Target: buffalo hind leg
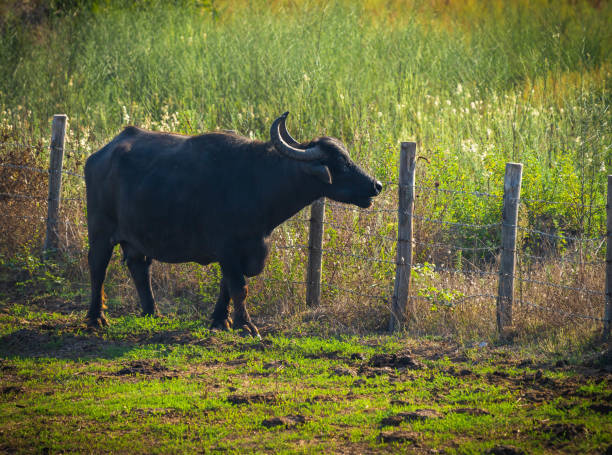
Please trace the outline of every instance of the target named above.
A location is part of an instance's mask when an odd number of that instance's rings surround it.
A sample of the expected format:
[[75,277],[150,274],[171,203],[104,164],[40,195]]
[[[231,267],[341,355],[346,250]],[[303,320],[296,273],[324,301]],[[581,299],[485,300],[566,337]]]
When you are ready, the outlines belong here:
[[106,270],[112,254],[113,246],[108,238],[103,238],[96,241],[90,241],[90,248],[88,254],[88,261],[90,270],[91,288],[91,301],[89,310],[86,319],[88,326],[93,327],[107,326],[108,323],[103,313],[104,305],[104,298],[103,284],[106,274]]
[[261,337],[257,328],[253,323],[246,308],[246,299],[248,292],[248,286],[245,284],[231,296],[234,303],[234,328],[239,329],[246,335],[250,335],[254,337],[261,338]]
[[220,291],[212,317],[211,329],[218,329],[226,331],[232,327],[232,320],[229,316],[229,303],[230,297],[226,282],[223,277],[220,284]]
[[257,327],[253,324],[246,308],[246,299],[248,292],[248,288],[243,274],[236,268],[224,267],[222,263],[223,277],[226,281],[230,296],[234,306],[233,329],[240,330],[243,334],[261,338]]
[[142,316],[153,316],[157,315],[157,311],[155,302],[151,287],[151,276],[150,272],[152,259],[140,254],[136,254],[129,250],[126,246],[122,245],[126,259],[127,265],[138,293],[142,309]]

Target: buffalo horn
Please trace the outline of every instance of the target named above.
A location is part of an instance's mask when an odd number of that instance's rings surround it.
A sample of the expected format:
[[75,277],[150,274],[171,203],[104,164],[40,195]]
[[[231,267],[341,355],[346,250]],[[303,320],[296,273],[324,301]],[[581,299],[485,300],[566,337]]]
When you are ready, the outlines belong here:
[[287,111],[273,122],[270,132],[271,140],[277,150],[281,153],[290,158],[301,161],[313,161],[321,158],[323,154],[318,147],[314,147],[303,150],[287,143],[286,140],[292,140],[296,145],[298,144],[289,134],[286,129],[285,120],[289,113]]
[[300,144],[300,143],[293,138],[287,130],[286,127],[285,121],[284,120],[280,122],[279,127],[280,137],[289,145],[293,147],[302,150],[306,149]]

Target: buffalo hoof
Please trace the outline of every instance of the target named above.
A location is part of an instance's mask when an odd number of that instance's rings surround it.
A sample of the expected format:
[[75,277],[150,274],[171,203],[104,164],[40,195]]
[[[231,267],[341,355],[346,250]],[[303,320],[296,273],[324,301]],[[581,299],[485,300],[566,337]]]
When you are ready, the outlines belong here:
[[213,320],[210,327],[213,331],[219,330],[224,331],[228,331],[231,329],[232,325],[232,319],[228,317],[228,318],[220,320]]
[[98,317],[94,317],[88,316],[86,320],[87,326],[90,328],[96,328],[105,327],[109,325],[108,321],[107,320],[104,315],[100,314]]
[[257,328],[253,323],[249,322],[245,323],[245,324],[241,325],[239,330],[241,335],[246,337],[250,336],[261,340],[261,337]]

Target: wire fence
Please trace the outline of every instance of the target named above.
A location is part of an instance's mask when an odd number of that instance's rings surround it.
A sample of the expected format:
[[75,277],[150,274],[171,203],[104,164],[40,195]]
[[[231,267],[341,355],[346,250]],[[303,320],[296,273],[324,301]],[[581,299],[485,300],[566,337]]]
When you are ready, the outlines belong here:
[[[410,240],[414,256],[413,268],[409,272],[414,286],[408,298],[410,302],[440,305],[450,311],[466,306],[470,302],[479,302],[494,313],[501,297],[496,289],[501,278],[510,278],[516,282],[520,296],[514,299],[515,308],[525,316],[528,312],[549,312],[569,320],[576,319],[607,323],[603,313],[606,296],[600,271],[585,273],[585,268],[606,268],[603,246],[610,233],[588,237],[578,233],[547,230],[537,226],[497,222],[459,221],[456,213],[449,214],[440,198],[475,198],[499,208],[504,201],[504,194],[431,185],[414,185],[413,189],[421,197],[419,206],[409,213],[414,223],[414,234]],[[388,181],[377,208],[364,209],[328,200],[323,221],[324,246],[319,248],[323,256],[322,299],[327,304],[336,303],[341,296],[355,304],[373,301],[389,306],[396,295],[393,276],[401,261],[397,259],[398,229],[398,216],[408,213],[397,206],[397,195],[390,190],[404,186],[399,181]],[[305,280],[304,266],[313,247],[308,245],[309,226],[312,220],[306,208],[277,229],[272,236],[269,263],[263,274],[251,280],[255,295],[262,300],[283,298],[285,292],[302,299],[310,283]],[[69,194],[63,194],[59,199],[64,203],[77,202],[80,210],[62,218],[59,224],[65,227],[64,244],[81,240],[81,248],[72,246],[71,252],[85,256],[87,248],[82,246],[86,224],[83,208],[85,204],[82,169],[61,170],[61,175],[77,179]],[[7,206],[7,201],[36,201],[46,203],[50,197],[46,195],[22,192],[0,191],[3,217],[13,217],[42,226],[47,219],[41,212],[24,214]],[[500,243],[501,230],[508,226],[516,229],[520,238],[514,251],[518,270],[510,274],[499,271],[500,254],[505,250]],[[530,198],[515,198],[515,202],[529,211],[534,204],[571,206],[577,209],[601,210],[606,208],[598,204]],[[0,171],[51,175],[54,171],[33,165],[2,161]],[[549,240],[561,243],[561,247],[540,251],[533,246]],[[4,147],[43,148],[40,144],[0,143],[0,150]],[[555,292],[555,300],[548,297],[551,289]],[[79,150],[69,150],[74,154],[85,155]],[[593,283],[601,284],[601,288],[592,287]]]

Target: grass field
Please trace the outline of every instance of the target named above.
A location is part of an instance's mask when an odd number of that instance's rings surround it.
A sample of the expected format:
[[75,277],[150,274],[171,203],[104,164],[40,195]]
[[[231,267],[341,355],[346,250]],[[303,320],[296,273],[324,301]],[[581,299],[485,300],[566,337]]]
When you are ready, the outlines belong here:
[[6,300],[0,306],[0,450],[4,453],[238,453],[530,453],[609,453],[612,442],[610,353],[593,353],[586,359],[580,351],[553,356],[513,347],[480,343],[463,344],[439,338],[419,339],[383,336],[327,338],[286,336],[269,328],[263,342],[224,333],[210,333],[198,319],[177,315],[158,319],[127,317],[113,318],[108,330],[86,331],[79,309],[66,301],[41,299],[37,304],[25,306]]

